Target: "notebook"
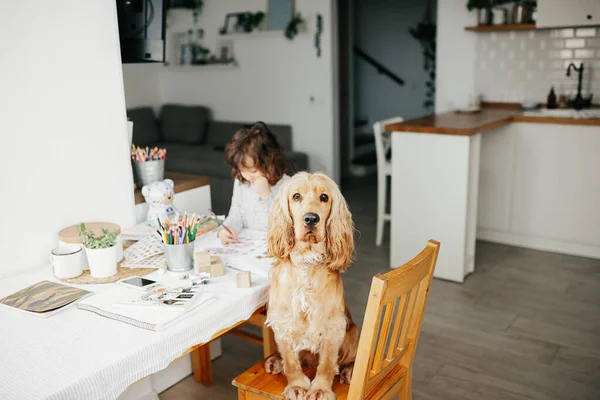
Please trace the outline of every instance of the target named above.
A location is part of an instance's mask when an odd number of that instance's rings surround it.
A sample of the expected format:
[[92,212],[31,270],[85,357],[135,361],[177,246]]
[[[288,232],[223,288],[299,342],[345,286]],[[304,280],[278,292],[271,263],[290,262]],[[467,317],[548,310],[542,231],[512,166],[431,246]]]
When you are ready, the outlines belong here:
[[144,329],[156,331],[160,331],[165,329],[179,321],[187,315],[193,309],[210,304],[215,298],[212,294],[204,293],[198,293],[191,307],[187,307],[183,312],[174,312],[169,309],[164,310],[146,306],[134,307],[126,305],[134,298],[141,295],[142,292],[125,287],[117,286],[111,289],[78,303],[77,308],[95,313],[101,316],[129,324]]
[[192,286],[188,287],[160,287],[143,292],[131,290],[131,296],[116,301],[113,306],[118,308],[139,309],[150,309],[180,313],[188,311],[196,306],[197,301],[202,298],[200,292],[202,287],[198,286]]
[[38,282],[10,295],[0,299],[0,305],[24,312],[31,315],[35,315],[43,318],[47,318],[65,309],[74,304],[78,301],[93,294],[92,292],[63,284],[45,280]]

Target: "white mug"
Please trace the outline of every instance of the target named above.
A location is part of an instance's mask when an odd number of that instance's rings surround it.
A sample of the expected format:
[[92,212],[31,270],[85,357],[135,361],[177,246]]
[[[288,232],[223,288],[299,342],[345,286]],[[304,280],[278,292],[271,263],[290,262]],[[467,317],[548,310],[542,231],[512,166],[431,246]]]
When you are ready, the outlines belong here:
[[83,258],[83,250],[81,245],[65,245],[57,247],[51,251],[51,262],[54,268],[54,275],[60,279],[68,279],[77,277],[82,274]]

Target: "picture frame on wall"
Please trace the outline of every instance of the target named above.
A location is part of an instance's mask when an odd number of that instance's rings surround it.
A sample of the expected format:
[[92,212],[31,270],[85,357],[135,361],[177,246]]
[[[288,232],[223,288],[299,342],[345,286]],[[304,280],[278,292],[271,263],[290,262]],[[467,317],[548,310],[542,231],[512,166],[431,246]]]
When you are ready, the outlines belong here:
[[244,13],[228,13],[225,18],[224,24],[220,31],[220,34],[223,35],[231,34],[239,32],[240,27],[238,22],[240,14]]
[[268,22],[268,30],[285,30],[288,24],[293,17],[295,13],[295,0],[268,0],[268,10],[267,14]]

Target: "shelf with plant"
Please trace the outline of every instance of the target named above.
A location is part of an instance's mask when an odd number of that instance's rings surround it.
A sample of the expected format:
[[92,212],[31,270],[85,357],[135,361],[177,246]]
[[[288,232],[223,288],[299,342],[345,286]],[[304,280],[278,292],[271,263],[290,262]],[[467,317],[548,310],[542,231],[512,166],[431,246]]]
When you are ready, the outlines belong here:
[[[465,27],[466,30],[475,31],[515,30],[524,30],[535,29],[533,14],[537,4],[537,0],[468,0],[466,6],[469,11],[477,10],[477,26]],[[505,23],[501,24],[493,24],[493,9],[497,8],[505,10]],[[504,6],[512,4],[512,9]],[[509,18],[512,23],[508,24]],[[511,18],[508,17],[510,11]]]

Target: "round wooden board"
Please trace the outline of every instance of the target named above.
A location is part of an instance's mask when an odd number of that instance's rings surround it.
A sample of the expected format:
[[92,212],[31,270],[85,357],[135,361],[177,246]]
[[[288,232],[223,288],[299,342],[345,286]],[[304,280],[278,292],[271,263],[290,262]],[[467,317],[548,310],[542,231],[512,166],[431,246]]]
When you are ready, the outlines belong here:
[[155,271],[155,268],[127,268],[117,267],[117,273],[112,276],[104,278],[96,278],[91,276],[89,270],[84,270],[80,276],[74,278],[68,279],[59,279],[65,283],[74,284],[102,284],[113,283],[126,278],[133,276],[143,276]]

